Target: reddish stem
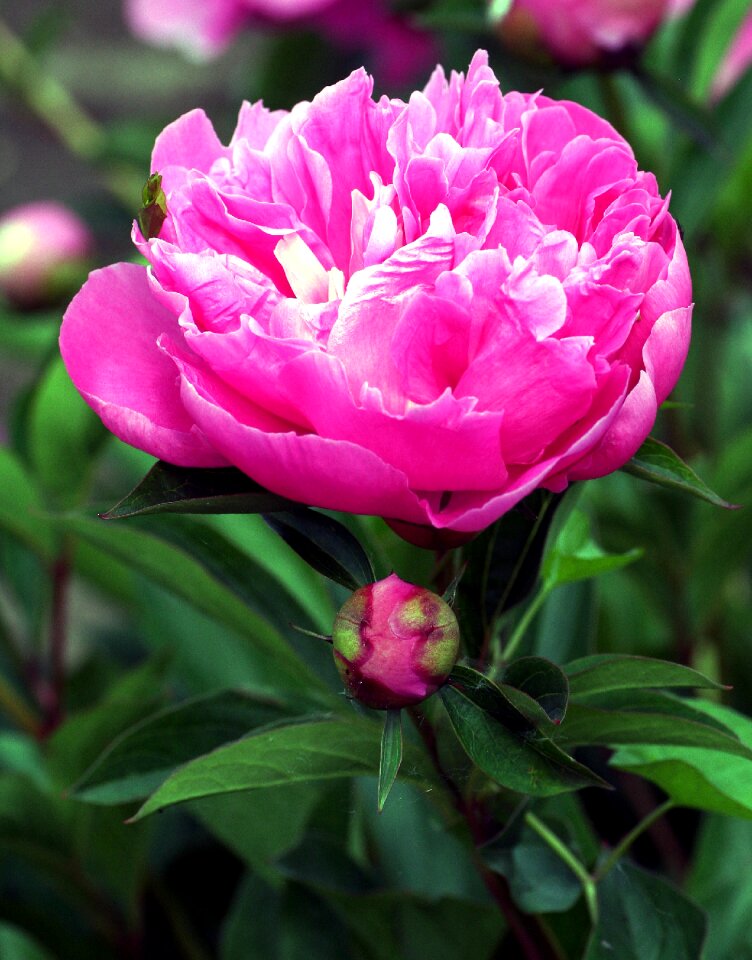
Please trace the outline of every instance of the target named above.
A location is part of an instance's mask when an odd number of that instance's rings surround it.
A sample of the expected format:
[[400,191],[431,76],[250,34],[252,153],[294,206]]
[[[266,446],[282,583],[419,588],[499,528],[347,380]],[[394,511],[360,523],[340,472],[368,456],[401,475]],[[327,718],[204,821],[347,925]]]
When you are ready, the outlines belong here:
[[478,850],[487,838],[482,824],[486,818],[483,806],[479,803],[469,803],[455,782],[444,769],[439,753],[435,729],[424,713],[414,705],[407,710],[423,742],[436,770],[451,796],[455,807],[467,823],[473,842],[473,862],[490,895],[496,903],[523,952],[526,960],[556,960],[556,956],[548,941],[532,919],[521,913],[512,900],[505,880],[493,872],[483,860]]

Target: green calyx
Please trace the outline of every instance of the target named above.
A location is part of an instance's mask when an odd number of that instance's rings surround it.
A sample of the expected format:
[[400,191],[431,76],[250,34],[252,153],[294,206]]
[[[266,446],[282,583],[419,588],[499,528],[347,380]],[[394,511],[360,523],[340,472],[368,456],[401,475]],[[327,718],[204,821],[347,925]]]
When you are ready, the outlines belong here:
[[167,216],[167,206],[165,193],[162,189],[162,175],[157,173],[151,175],[147,180],[142,191],[142,207],[138,215],[138,225],[144,239],[149,240],[159,236],[162,226]]

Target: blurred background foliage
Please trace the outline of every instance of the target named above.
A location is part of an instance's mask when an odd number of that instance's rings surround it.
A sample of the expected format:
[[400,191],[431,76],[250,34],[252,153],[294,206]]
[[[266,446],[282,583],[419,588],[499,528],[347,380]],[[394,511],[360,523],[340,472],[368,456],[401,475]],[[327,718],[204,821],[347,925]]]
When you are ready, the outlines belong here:
[[[415,786],[400,784],[381,818],[375,815],[374,784],[364,778],[266,789],[195,801],[129,826],[133,802],[114,807],[83,804],[66,793],[118,734],[168,705],[240,685],[269,697],[267,721],[286,690],[290,703],[316,708],[316,689],[269,653],[281,633],[327,689],[337,688],[326,647],[294,633],[289,622],[326,634],[346,590],[324,582],[257,517],[146,518],[113,528],[94,519],[140,480],[153,461],[108,436],[70,385],[56,351],[63,299],[31,310],[0,304],[0,950],[1,960],[101,960],[157,956],[225,960],[352,957],[417,960],[501,955],[502,924],[480,885],[459,825],[440,830],[442,815]],[[699,0],[689,14],[663,26],[635,68],[568,70],[503,49],[486,19],[484,5],[470,0],[403,3],[433,35],[441,63],[462,70],[478,45],[488,48],[503,89],[543,90],[552,97],[576,99],[610,119],[632,144],[642,167],[654,171],[686,236],[696,299],[693,344],[687,368],[655,432],[692,463],[711,486],[742,509],[725,513],[618,473],[584,488],[578,506],[589,515],[599,544],[612,553],[641,548],[642,559],[603,578],[566,584],[550,597],[535,623],[530,651],[561,662],[596,651],[634,653],[677,660],[732,686],[723,701],[752,715],[750,558],[752,537],[752,74],[748,71],[720,103],[710,102],[711,78],[749,3],[741,0]],[[54,198],[75,209],[94,232],[93,266],[133,256],[129,236],[155,135],[181,112],[202,105],[226,137],[243,98],[289,108],[360,63],[360,51],[342,52],[312,31],[247,30],[215,61],[199,64],[137,42],[124,28],[120,0],[6,3],[0,15],[0,213],[22,202]],[[711,919],[707,960],[752,958],[752,822],[678,810],[639,841],[633,855],[645,867],[659,866],[704,907]],[[573,876],[532,833],[497,861],[521,910],[543,913],[568,958],[583,950],[584,911]],[[613,844],[656,802],[657,790],[628,773],[607,772],[603,749],[590,759],[621,788],[613,795],[546,801],[543,808],[587,862],[598,856],[598,840]],[[365,540],[381,574],[391,569],[427,583],[433,558],[410,549],[378,520],[345,518]],[[620,897],[619,882],[652,897],[647,879],[614,873],[612,896]],[[658,947],[626,946],[618,959],[657,957]],[[210,723],[175,732],[213,745]],[[663,958],[696,956],[670,947]]]

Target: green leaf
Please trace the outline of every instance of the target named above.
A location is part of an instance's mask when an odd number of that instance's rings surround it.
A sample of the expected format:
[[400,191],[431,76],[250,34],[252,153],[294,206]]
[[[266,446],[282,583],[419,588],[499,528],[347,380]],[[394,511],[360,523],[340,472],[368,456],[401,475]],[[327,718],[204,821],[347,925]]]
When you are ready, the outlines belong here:
[[163,697],[162,693],[167,665],[166,657],[157,657],[122,676],[96,705],[71,716],[53,733],[48,742],[47,752],[49,767],[60,783],[67,788],[123,730],[129,728],[147,713],[152,711]]
[[722,689],[721,685],[690,668],[676,663],[637,656],[609,654],[582,657],[567,664],[562,668],[569,679],[570,698],[580,700],[592,696],[613,691],[668,687],[679,688],[707,688]]
[[507,665],[502,675],[503,683],[524,692],[540,705],[554,724],[562,722],[566,712],[569,689],[569,682],[563,671],[551,661],[540,657],[531,656],[521,658]]
[[719,751],[752,761],[752,751],[732,735],[721,731],[716,727],[703,724],[682,716],[673,716],[669,714],[632,711],[604,710],[572,703],[566,720],[559,729],[560,738],[572,745],[597,744],[611,745],[630,744],[651,744],[687,746]]
[[752,953],[749,919],[752,914],[752,880],[749,869],[752,858],[752,822],[729,817],[711,816],[704,818],[693,851],[693,861],[684,889],[707,912],[709,923],[707,958],[733,958],[737,960],[750,960]]
[[493,780],[508,789],[533,796],[549,796],[587,786],[605,786],[602,780],[547,739],[524,739],[512,732],[498,720],[452,686],[447,685],[441,689],[441,696],[453,727],[464,749],[476,765]]
[[[170,544],[201,563],[209,573],[228,588],[253,611],[270,623],[283,635],[288,633],[291,622],[304,626],[313,626],[309,613],[288,588],[288,584],[269,572],[252,556],[207,521],[195,518],[171,516],[153,520],[135,520],[128,526],[155,534],[160,540]],[[312,649],[307,642],[302,646],[305,653]]]
[[290,512],[278,512],[266,515],[265,520],[293,550],[318,572],[349,589],[353,590],[375,581],[375,575],[370,560],[356,537],[341,523],[326,515],[312,510],[302,509]]
[[280,509],[287,510],[294,506],[292,501],[274,494],[257,484],[236,468],[185,468],[158,461],[136,487],[101,517],[108,520],[161,513],[226,514],[264,513]]
[[[365,840],[378,866],[376,884],[391,890],[401,897],[413,895],[434,901],[446,897],[483,902],[485,889],[473,860],[473,850],[468,833],[458,826],[452,830],[447,829],[447,817],[436,802],[437,790],[427,791],[400,777],[390,795],[390,801],[379,815],[373,802],[375,779],[364,778],[355,784],[355,794],[361,808],[359,814],[366,832]],[[454,822],[456,814],[452,811],[449,822]]]
[[622,469],[632,475],[667,488],[676,489],[717,506],[727,509],[737,509],[737,505],[731,504],[712,491],[682,459],[667,445],[652,437],[648,437],[635,455]]
[[544,589],[549,591],[560,585],[594,577],[624,567],[640,558],[642,551],[635,549],[622,554],[608,554],[593,542],[590,536],[590,524],[586,515],[575,509],[571,513],[543,561],[542,574]]
[[469,667],[458,664],[453,669],[447,682],[459,690],[478,707],[488,713],[511,732],[523,738],[533,737],[540,726],[546,731],[550,726],[549,717],[540,705],[528,695],[509,685],[498,685],[481,673]]
[[0,923],[0,956],[5,960],[52,960],[52,956],[35,941],[23,931],[6,923]]
[[54,532],[45,521],[43,503],[33,480],[27,473],[24,467],[11,451],[0,445],[0,529],[5,530],[44,559],[52,559],[56,550]]
[[[369,721],[350,718],[344,720],[315,719],[260,732],[220,748],[183,766],[161,785],[137,813],[136,820],[170,805],[202,797],[245,790],[377,773],[379,767],[380,737],[378,725]],[[411,776],[420,776],[420,771],[425,769],[421,755],[411,752],[410,761],[406,766]]]
[[84,401],[74,386],[61,360],[58,355],[48,367],[32,395],[28,412],[28,448],[32,465],[41,487],[57,508],[70,508],[82,500],[86,492],[95,454],[110,435],[104,427],[100,419]]
[[390,709],[386,711],[381,743],[381,752],[380,756],[377,809],[381,812],[394,783],[401,763],[403,750],[401,720],[401,710]]
[[702,959],[706,931],[706,920],[700,908],[667,882],[636,867],[622,863],[610,872],[601,882],[598,889],[600,920],[592,936],[584,960],[698,960]]
[[86,771],[70,792],[78,798],[91,803],[118,804],[140,799],[152,792],[179,766],[228,742],[240,738],[251,730],[290,717],[292,712],[280,702],[262,699],[243,691],[227,690],[195,698],[164,709],[146,718],[117,737]]
[[258,676],[247,678],[273,692],[293,688],[305,693],[308,698],[321,698],[323,690],[321,682],[302,663],[282,636],[261,616],[250,609],[235,593],[201,562],[186,552],[136,528],[109,525],[101,521],[73,516],[63,516],[52,521],[61,529],[81,537],[175,594],[198,610],[247,638],[257,662]]
[[249,864],[263,866],[295,847],[301,842],[312,814],[321,797],[321,787],[314,783],[300,783],[285,786],[212,796],[189,802],[185,808],[195,816],[224,844]]
[[[752,763],[747,757],[724,751],[697,746],[668,746],[634,745],[619,748],[610,759],[612,765],[635,773],[655,783],[663,789],[676,804],[748,819],[752,819]],[[729,708],[704,701],[693,701],[693,706],[704,713],[711,719],[721,722],[738,737],[743,747],[752,750],[752,720]]]
[[495,843],[485,846],[481,851],[483,859],[494,871],[506,877],[513,898],[518,907],[526,913],[547,913],[568,911],[582,896],[582,883],[557,854],[530,828],[524,826],[519,830],[514,830]]

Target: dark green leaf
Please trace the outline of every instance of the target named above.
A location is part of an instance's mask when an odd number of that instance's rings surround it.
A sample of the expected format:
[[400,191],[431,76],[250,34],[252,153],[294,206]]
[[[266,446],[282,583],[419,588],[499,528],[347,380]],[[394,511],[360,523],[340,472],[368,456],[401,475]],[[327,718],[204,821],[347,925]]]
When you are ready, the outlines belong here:
[[565,665],[563,669],[569,679],[570,698],[581,699],[611,691],[666,687],[707,688],[721,689],[720,685],[692,669],[676,663],[629,655],[603,654],[580,658]]
[[102,515],[103,519],[117,519],[157,513],[226,514],[265,513],[280,509],[287,510],[294,506],[293,502],[266,490],[236,468],[183,468],[159,460],[140,483],[111,509]]
[[549,796],[587,786],[604,785],[602,780],[546,739],[524,739],[514,733],[470,699],[448,684],[440,692],[453,727],[464,749],[476,765],[493,780],[508,789],[533,796]]
[[207,797],[189,802],[185,807],[230,849],[249,864],[263,866],[297,846],[303,838],[308,823],[321,795],[321,788],[316,783],[300,783],[279,787],[253,790]]
[[223,935],[221,960],[248,960],[262,957],[266,960],[329,960],[350,956],[348,937],[340,919],[320,896],[300,884],[273,888],[255,876],[249,876],[242,886]]
[[163,697],[163,688],[167,665],[166,657],[157,657],[121,677],[100,701],[90,708],[68,718],[49,739],[47,747],[49,767],[66,790],[119,734],[153,711]]
[[320,697],[323,691],[321,682],[305,667],[282,636],[262,617],[254,612],[198,560],[188,553],[136,528],[109,525],[101,521],[66,515],[53,521],[59,528],[83,538],[177,595],[200,611],[247,638],[258,665],[258,676],[251,678],[272,692],[290,687],[303,691],[308,698]]
[[554,723],[560,723],[565,716],[569,689],[569,683],[566,676],[559,667],[549,660],[532,656],[518,659],[506,666],[502,676],[503,683],[524,692],[539,704]]
[[[153,520],[135,520],[129,525],[156,535],[160,540],[172,545],[202,564],[210,574],[227,587],[252,610],[269,622],[283,635],[288,634],[291,622],[304,627],[314,626],[307,611],[288,588],[288,583],[268,572],[256,559],[208,522],[197,518],[171,516]],[[312,647],[306,642],[303,647],[306,652]]]
[[668,488],[677,489],[710,503],[728,509],[736,509],[736,505],[730,503],[713,492],[681,458],[667,445],[652,437],[648,437],[635,455],[622,469],[636,477]]
[[[263,731],[220,748],[187,764],[178,770],[150,797],[137,814],[138,819],[170,805],[203,797],[263,787],[267,787],[378,773],[381,734],[376,723],[350,718],[345,720],[327,720],[317,719]],[[410,751],[410,762],[402,767],[413,776],[425,769],[420,754],[415,755]]]
[[[724,814],[752,819],[752,763],[748,757],[725,751],[698,746],[664,745],[631,745],[618,748],[611,759],[612,765],[631,771],[658,784],[676,804]],[[709,718],[721,722],[739,738],[743,747],[752,750],[752,720],[729,708],[705,701],[693,701],[694,708],[707,714]]]
[[593,934],[584,960],[697,960],[701,960],[706,932],[706,919],[698,906],[665,881],[629,864],[621,864],[609,873],[599,884],[600,921]]
[[512,896],[518,907],[526,913],[538,913],[561,912],[569,910],[582,896],[582,883],[556,853],[535,833],[526,826],[520,830],[505,835],[503,839],[482,849],[483,860],[496,872],[507,878]]
[[381,743],[378,790],[377,810],[381,812],[394,783],[402,760],[403,746],[402,742],[401,711],[397,709],[391,709],[386,711]]
[[474,863],[470,838],[459,826],[451,831],[446,829],[447,821],[437,801],[437,790],[426,791],[402,778],[398,779],[390,796],[390,801],[379,815],[373,802],[373,793],[376,785],[374,778],[363,778],[355,787],[368,844],[373,850],[378,869],[377,884],[391,888],[401,896],[414,895],[432,900],[448,897],[483,901],[485,889]]
[[266,521],[299,556],[318,572],[349,589],[353,590],[375,581],[375,576],[370,560],[358,540],[343,524],[324,514],[308,509],[288,512],[276,512],[265,516]]
[[533,737],[539,725],[549,727],[549,718],[541,706],[526,694],[510,686],[500,686],[479,672],[469,667],[457,664],[453,669],[448,680],[449,684],[457,688],[477,706],[489,714],[511,732],[521,737]]
[[278,701],[260,699],[247,692],[229,690],[202,696],[162,710],[146,718],[120,735],[83,775],[71,792],[80,799],[93,803],[118,804],[140,799],[152,792],[179,766],[229,741],[238,739],[252,729],[292,716],[291,711]]

